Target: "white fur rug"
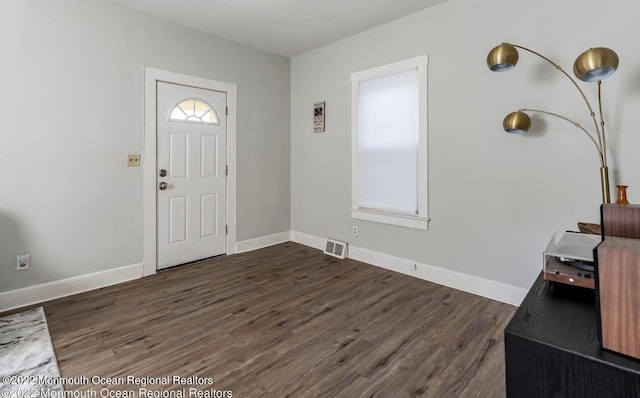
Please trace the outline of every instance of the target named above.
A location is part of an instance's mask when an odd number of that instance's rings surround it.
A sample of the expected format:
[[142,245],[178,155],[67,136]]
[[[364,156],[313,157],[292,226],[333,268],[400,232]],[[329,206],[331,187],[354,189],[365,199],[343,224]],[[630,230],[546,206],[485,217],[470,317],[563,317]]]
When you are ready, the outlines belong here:
[[0,318],[0,392],[4,393],[3,397],[29,397],[33,398],[42,397],[63,397],[64,391],[59,379],[60,375],[43,308],[34,309]]

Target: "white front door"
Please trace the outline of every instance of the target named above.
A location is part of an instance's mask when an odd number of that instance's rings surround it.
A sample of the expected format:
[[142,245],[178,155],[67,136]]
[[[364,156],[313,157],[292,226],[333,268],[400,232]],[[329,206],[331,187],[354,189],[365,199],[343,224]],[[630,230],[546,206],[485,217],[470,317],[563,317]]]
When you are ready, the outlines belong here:
[[227,122],[226,113],[227,93],[157,81],[157,90],[157,268],[161,269],[226,253],[226,142]]

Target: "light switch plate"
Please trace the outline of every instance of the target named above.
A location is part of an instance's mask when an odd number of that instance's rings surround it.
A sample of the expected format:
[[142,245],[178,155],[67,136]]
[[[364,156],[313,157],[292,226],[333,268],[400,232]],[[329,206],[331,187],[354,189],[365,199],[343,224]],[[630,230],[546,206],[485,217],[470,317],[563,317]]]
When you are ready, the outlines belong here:
[[127,166],[129,167],[133,167],[140,166],[140,159],[141,155],[139,154],[128,154],[127,157]]

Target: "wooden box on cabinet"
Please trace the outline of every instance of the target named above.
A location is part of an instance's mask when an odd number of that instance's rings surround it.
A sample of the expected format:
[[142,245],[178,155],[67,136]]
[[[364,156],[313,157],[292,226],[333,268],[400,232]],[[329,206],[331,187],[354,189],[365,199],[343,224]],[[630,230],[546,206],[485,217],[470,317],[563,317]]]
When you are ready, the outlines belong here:
[[602,226],[601,230],[603,238],[607,236],[640,239],[640,205],[626,205],[613,203],[611,204],[605,204],[601,205],[601,220]]
[[599,320],[601,341],[604,348],[636,358],[640,359],[640,239],[608,237],[596,248],[596,287],[597,311]]

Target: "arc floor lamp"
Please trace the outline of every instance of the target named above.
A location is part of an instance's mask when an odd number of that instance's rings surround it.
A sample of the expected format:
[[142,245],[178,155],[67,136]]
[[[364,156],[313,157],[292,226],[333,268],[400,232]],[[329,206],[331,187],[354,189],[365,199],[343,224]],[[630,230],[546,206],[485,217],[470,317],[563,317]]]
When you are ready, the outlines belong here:
[[531,118],[524,112],[535,112],[557,117],[571,123],[585,133],[594,145],[597,151],[600,163],[600,171],[602,198],[603,203],[610,203],[610,195],[606,147],[605,124],[603,116],[601,89],[602,80],[612,75],[618,67],[619,59],[617,55],[613,50],[606,48],[592,48],[579,55],[573,64],[573,71],[576,77],[585,82],[597,82],[597,90],[599,117],[599,122],[593,108],[583,91],[578,84],[562,67],[543,55],[525,47],[508,43],[502,43],[490,51],[487,57],[487,65],[491,71],[499,72],[511,70],[516,64],[519,57],[517,49],[521,49],[544,59],[570,80],[582,97],[587,107],[595,127],[595,133],[588,130],[579,123],[561,115],[544,110],[523,108],[509,114],[504,118],[503,127],[506,132],[520,134],[527,132],[531,126]]

